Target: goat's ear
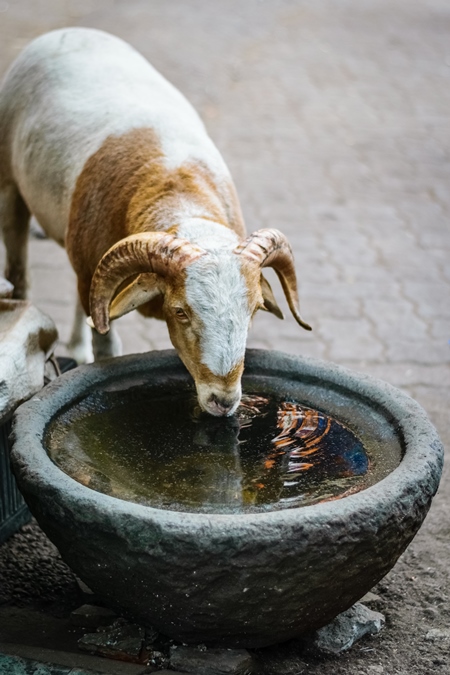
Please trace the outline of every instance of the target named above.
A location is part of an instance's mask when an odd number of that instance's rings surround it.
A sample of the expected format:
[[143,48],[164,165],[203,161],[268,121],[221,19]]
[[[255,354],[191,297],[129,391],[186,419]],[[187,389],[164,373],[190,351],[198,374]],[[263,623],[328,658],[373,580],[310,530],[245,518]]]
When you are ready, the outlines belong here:
[[280,319],[284,319],[284,316],[275,299],[273,292],[269,283],[261,273],[260,282],[261,288],[264,304],[264,309],[269,312],[270,312],[276,316]]
[[124,315],[151,300],[161,293],[161,290],[157,280],[157,275],[153,273],[140,273],[135,280],[120,291],[113,300],[109,309],[110,321]]

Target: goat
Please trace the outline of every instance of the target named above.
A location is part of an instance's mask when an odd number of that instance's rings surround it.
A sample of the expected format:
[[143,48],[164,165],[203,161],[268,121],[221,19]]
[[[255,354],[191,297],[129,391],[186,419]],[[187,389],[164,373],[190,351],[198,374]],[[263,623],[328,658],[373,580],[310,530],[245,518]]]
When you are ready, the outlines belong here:
[[285,236],[276,229],[262,229],[247,237],[235,188],[222,157],[210,139],[198,115],[184,97],[127,43],[109,34],[92,29],[70,28],[49,32],[30,43],[11,66],[0,92],[0,210],[7,256],[6,276],[15,286],[15,297],[24,298],[27,291],[26,251],[30,212],[49,236],[65,248],[77,276],[79,298],[70,345],[79,362],[90,360],[87,319],[90,314],[94,358],[120,355],[120,342],[109,322],[136,308],[145,316],[165,319],[173,345],[194,379],[201,408],[215,416],[231,415],[239,405],[245,346],[250,321],[259,308],[284,318],[261,269],[271,265],[278,274],[292,314],[301,326],[310,329],[299,315],[297,285],[292,251]]

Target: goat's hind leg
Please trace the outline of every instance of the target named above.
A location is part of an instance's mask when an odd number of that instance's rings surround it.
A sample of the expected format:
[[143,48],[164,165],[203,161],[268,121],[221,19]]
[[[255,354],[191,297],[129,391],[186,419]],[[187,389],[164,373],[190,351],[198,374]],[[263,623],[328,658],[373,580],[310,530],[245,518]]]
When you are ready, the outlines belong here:
[[28,239],[30,212],[15,185],[10,184],[5,187],[0,187],[0,227],[3,232],[3,238],[6,250],[6,263],[5,276],[14,286],[13,297],[17,299],[26,299],[28,289],[28,272],[27,268],[28,256]]

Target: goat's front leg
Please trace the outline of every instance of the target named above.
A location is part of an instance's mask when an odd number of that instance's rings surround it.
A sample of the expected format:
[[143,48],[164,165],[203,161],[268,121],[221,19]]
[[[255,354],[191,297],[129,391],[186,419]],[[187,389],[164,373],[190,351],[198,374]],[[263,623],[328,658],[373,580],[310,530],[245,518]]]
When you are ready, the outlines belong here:
[[30,213],[15,184],[0,188],[0,226],[3,232],[3,237],[6,250],[6,262],[5,277],[14,285],[13,298],[26,300],[28,288],[28,273],[27,269],[28,249],[28,238]]
[[92,347],[92,343],[91,330],[86,321],[86,314],[79,298],[77,298],[76,308],[71,336],[67,347],[70,355],[76,360],[78,364],[89,363],[93,361],[94,357]]
[[92,342],[94,357],[95,361],[102,360],[110,357],[119,356],[122,354],[122,344],[120,338],[116,329],[111,325],[110,331],[105,335],[101,335],[94,329],[92,329]]
[[[84,332],[84,326],[90,330],[86,322],[86,311],[89,307],[89,294],[91,282],[91,277],[79,275],[78,280],[78,294],[79,300],[77,306],[73,335],[71,336],[75,336],[74,344],[83,344],[83,349],[86,349],[85,344],[86,335]],[[122,344],[119,336],[114,326],[112,324],[109,333],[105,335],[101,335],[93,328],[91,332],[92,340],[93,359],[96,361],[112,357],[119,356],[122,354]]]

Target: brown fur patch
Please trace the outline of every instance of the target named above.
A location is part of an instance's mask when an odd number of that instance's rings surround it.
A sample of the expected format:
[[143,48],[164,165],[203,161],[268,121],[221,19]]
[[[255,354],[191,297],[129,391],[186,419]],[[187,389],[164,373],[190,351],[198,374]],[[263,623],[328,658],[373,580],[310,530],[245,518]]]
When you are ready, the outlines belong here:
[[200,364],[201,376],[201,382],[212,386],[216,383],[219,382],[224,389],[231,389],[238,383],[241,377],[243,369],[243,361],[237,364],[226,376],[220,376],[214,375],[204,364]]
[[[190,202],[190,210],[197,217],[212,220],[232,229],[241,237],[246,234],[239,205],[232,182],[220,185],[206,165],[192,161],[169,171],[164,165],[164,158],[158,138],[152,129],[133,129],[122,136],[109,136],[99,150],[88,159],[77,181],[72,200],[66,244],[67,251],[77,276],[80,298],[85,310],[89,314],[89,290],[92,276],[98,263],[106,251],[118,241],[132,234],[148,231],[165,231],[177,225],[176,214],[185,199]],[[160,316],[161,309],[158,303],[141,309],[147,316]]]
[[160,295],[148,302],[138,307],[137,310],[142,316],[149,318],[149,317],[164,320],[163,305],[164,299],[162,295]]

